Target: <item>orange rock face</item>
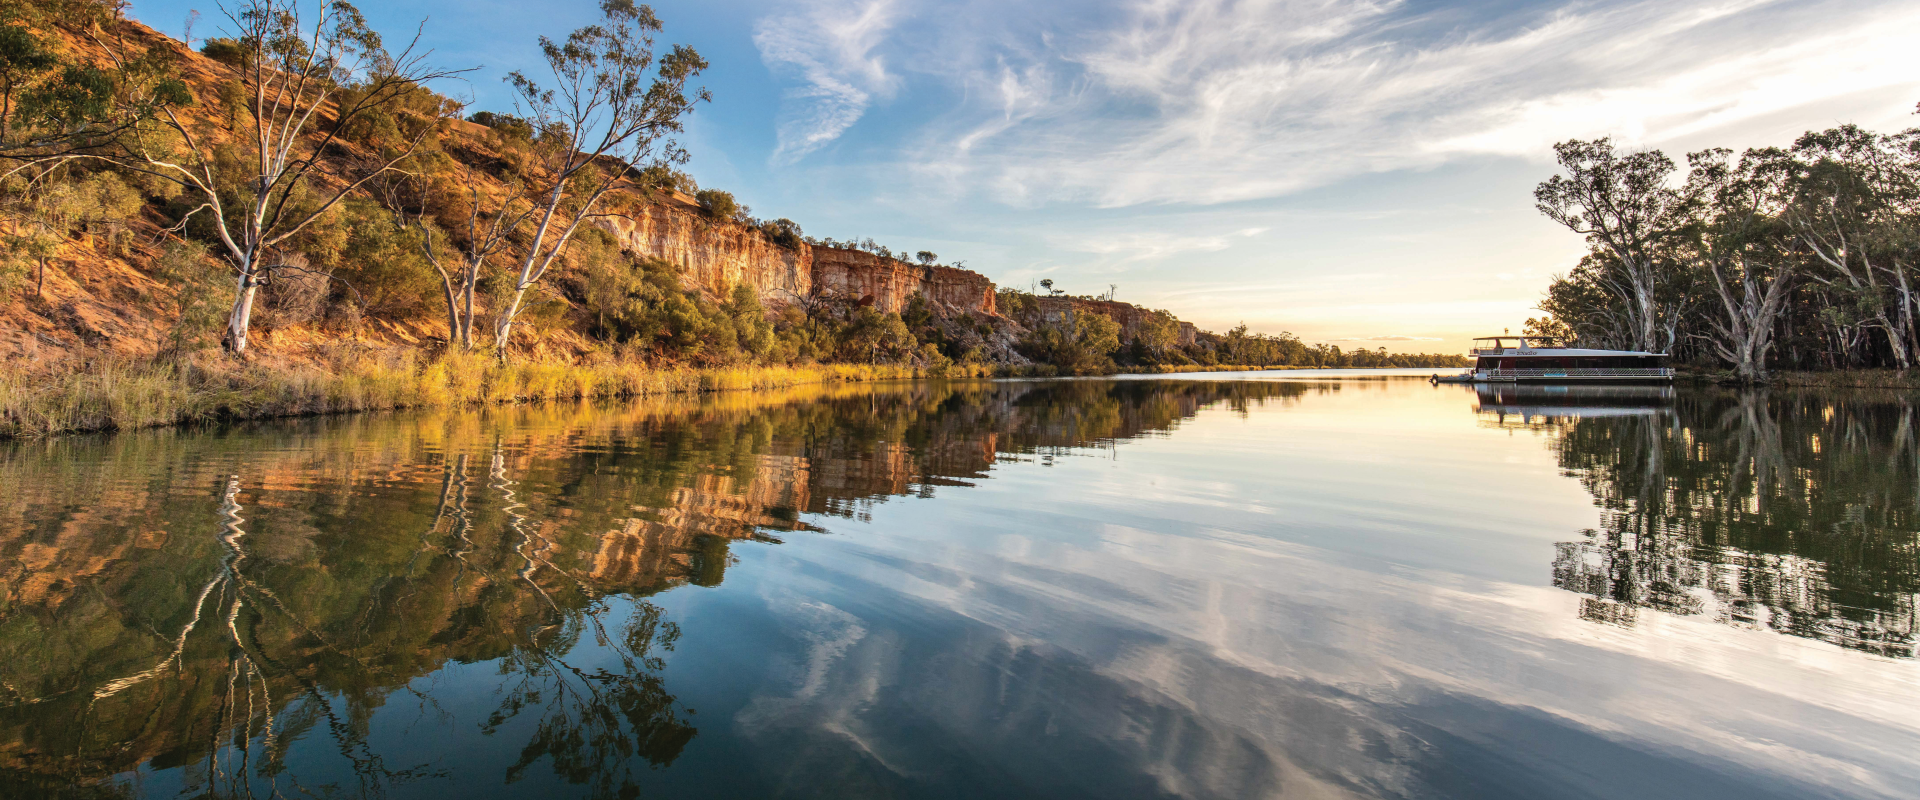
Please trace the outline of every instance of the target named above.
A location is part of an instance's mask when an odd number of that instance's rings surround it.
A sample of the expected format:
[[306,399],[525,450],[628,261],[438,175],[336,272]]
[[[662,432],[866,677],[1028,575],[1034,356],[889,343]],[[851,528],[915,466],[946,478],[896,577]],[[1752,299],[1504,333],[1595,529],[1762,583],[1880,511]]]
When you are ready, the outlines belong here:
[[905,309],[913,296],[917,294],[951,311],[995,316],[995,286],[985,276],[966,270],[948,267],[915,265],[861,251],[837,248],[813,247],[812,252],[814,286],[816,291],[840,296],[870,305],[883,312],[897,312]]
[[917,294],[949,311],[996,316],[994,284],[983,275],[963,269],[915,265],[858,250],[800,245],[793,250],[776,245],[758,231],[740,225],[715,223],[690,202],[678,199],[649,204],[628,215],[603,218],[600,224],[615,235],[624,249],[638,256],[662,259],[680,268],[685,287],[718,295],[743,282],[756,287],[765,303],[784,304],[817,294],[848,298],[886,312],[901,312]]
[[812,285],[812,255],[804,244],[797,251],[783,248],[766,239],[759,231],[738,225],[712,222],[695,204],[677,198],[671,201],[647,204],[630,214],[600,218],[601,224],[613,233],[627,252],[643,257],[660,259],[679,267],[685,287],[717,294],[743,282],[756,286],[765,301],[786,302],[809,295]]

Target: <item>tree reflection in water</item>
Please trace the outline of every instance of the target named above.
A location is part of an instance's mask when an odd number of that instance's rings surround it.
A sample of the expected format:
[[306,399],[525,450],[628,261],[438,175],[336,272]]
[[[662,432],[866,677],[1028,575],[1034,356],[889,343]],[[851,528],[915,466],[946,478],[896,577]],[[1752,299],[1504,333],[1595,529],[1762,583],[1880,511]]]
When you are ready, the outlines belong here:
[[[507,783],[517,782],[531,765],[543,758],[550,759],[554,771],[572,783],[590,786],[592,797],[629,797],[639,792],[631,767],[636,756],[653,766],[669,765],[698,730],[682,720],[674,697],[666,692],[659,673],[665,665],[652,649],[670,650],[680,633],[655,604],[639,603],[617,637],[608,635],[596,613],[586,613],[551,631],[551,638],[543,647],[537,630],[533,646],[517,648],[505,660],[511,672],[501,705],[484,723],[481,729],[491,735],[529,708],[539,709],[535,734],[506,772]],[[553,653],[567,652],[582,633],[591,633],[602,647],[611,647],[618,655],[622,670],[584,669]]]
[[[218,495],[217,559],[196,571],[211,575],[201,583],[154,587],[162,596],[187,594],[180,623],[163,629],[167,646],[154,664],[90,688],[75,686],[28,698],[9,680],[9,728],[31,728],[37,735],[12,741],[15,764],[0,787],[36,791],[75,790],[144,759],[158,766],[181,766],[188,793],[209,796],[323,796],[341,789],[337,774],[318,784],[307,782],[288,767],[286,743],[323,730],[354,777],[353,795],[380,796],[390,787],[445,775],[448,768],[430,763],[393,766],[374,748],[369,720],[377,707],[410,696],[425,713],[438,703],[409,680],[437,663],[486,660],[498,664],[501,705],[481,726],[486,734],[531,735],[505,777],[511,783],[544,758],[556,774],[602,798],[635,796],[634,764],[668,765],[696,732],[661,679],[661,652],[670,651],[680,632],[659,607],[642,599],[614,603],[575,570],[553,563],[541,520],[516,499],[507,462],[496,449],[488,477],[498,499],[487,508],[473,508],[469,453],[444,465],[437,509],[409,552],[346,553],[321,563],[258,563],[249,557],[247,481],[232,476]],[[268,541],[299,539],[283,515]],[[142,615],[131,596],[112,604],[132,618]],[[381,565],[376,577],[355,586],[361,567]],[[451,623],[437,631],[414,626],[438,616]],[[530,727],[508,725],[523,714],[538,718]],[[626,609],[624,623],[608,627],[615,609]],[[595,658],[595,666],[580,666],[575,656]],[[71,713],[79,725],[60,724]]]
[[[1210,403],[1239,408],[1338,387],[1165,381],[839,387],[617,407],[583,405],[255,424],[207,434],[169,430],[0,448],[0,527],[0,795],[141,794],[140,783],[165,774],[187,793],[208,796],[382,795],[398,787],[483,770],[528,787],[559,779],[594,797],[635,796],[645,769],[672,764],[697,734],[692,715],[669,691],[666,659],[682,632],[648,596],[678,585],[719,586],[736,539],[778,543],[777,534],[813,530],[801,515],[859,517],[890,497],[923,497],[985,478],[998,462],[1097,453],[1114,441],[1168,430]],[[465,684],[494,674],[498,689],[475,719],[447,701],[434,682],[456,671]],[[518,756],[494,761],[446,749],[477,730],[488,741],[516,741]]]
[[1915,658],[1915,604],[1920,582],[1920,458],[1913,401],[1899,392],[1685,390],[1627,396],[1574,389],[1556,399],[1544,392],[1506,387],[1481,391],[1481,414],[1499,424],[1525,424],[1545,430],[1562,468],[1582,483],[1602,510],[1601,525],[1556,546],[1553,585],[1584,595],[1580,616],[1596,622],[1633,627],[1643,609],[1802,637],[1891,658]]

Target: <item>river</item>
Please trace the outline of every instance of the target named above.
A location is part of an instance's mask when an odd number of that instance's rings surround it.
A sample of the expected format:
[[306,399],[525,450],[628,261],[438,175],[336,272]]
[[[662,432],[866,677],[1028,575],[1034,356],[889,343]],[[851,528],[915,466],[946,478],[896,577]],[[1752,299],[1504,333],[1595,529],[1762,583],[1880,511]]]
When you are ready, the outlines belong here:
[[1636,387],[1430,386],[1422,372],[1280,372],[1145,378],[844,385],[647,401],[348,416],[0,443],[0,796],[150,797],[1685,798],[1913,797],[1920,793],[1920,662],[1916,661],[1915,601],[1920,589],[1920,426],[1911,394],[1869,391]]

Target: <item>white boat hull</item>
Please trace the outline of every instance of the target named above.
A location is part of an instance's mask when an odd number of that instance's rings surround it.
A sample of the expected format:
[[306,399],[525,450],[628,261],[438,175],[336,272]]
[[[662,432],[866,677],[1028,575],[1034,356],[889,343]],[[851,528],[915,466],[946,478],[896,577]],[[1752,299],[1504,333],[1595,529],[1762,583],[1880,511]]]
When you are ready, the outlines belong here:
[[1561,369],[1527,369],[1477,370],[1472,373],[1473,381],[1478,382],[1669,382],[1675,377],[1671,368],[1565,368]]

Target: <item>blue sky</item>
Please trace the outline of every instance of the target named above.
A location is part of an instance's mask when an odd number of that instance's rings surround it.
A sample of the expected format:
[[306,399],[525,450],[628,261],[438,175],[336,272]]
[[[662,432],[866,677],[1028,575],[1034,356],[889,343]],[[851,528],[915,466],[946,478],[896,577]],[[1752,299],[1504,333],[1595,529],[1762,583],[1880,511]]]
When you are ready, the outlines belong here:
[[[691,171],[702,185],[731,190],[760,217],[791,217],[814,237],[870,237],[895,249],[929,249],[1008,286],[1049,278],[1071,293],[1106,292],[1220,330],[1238,323],[1351,347],[1458,351],[1471,336],[1521,325],[1552,274],[1570,269],[1585,246],[1535,213],[1530,189],[1553,172],[1549,147],[1559,139],[1602,136],[1675,155],[1703,147],[1784,144],[1801,131],[1851,122],[1886,131],[1920,125],[1920,3],[1867,1],[1653,0],[1646,2],[1331,2],[1085,2],[869,0],[667,2],[654,3],[670,41],[691,44],[714,64],[703,80],[715,98],[690,120]],[[593,1],[362,3],[391,42],[426,18],[424,40],[442,66],[480,66],[468,83],[440,87],[485,109],[512,110],[500,76],[513,69],[538,70],[536,36],[560,37],[597,16]],[[145,0],[132,14],[177,37],[191,8],[203,13],[194,36],[218,35],[220,10],[206,0]]]

